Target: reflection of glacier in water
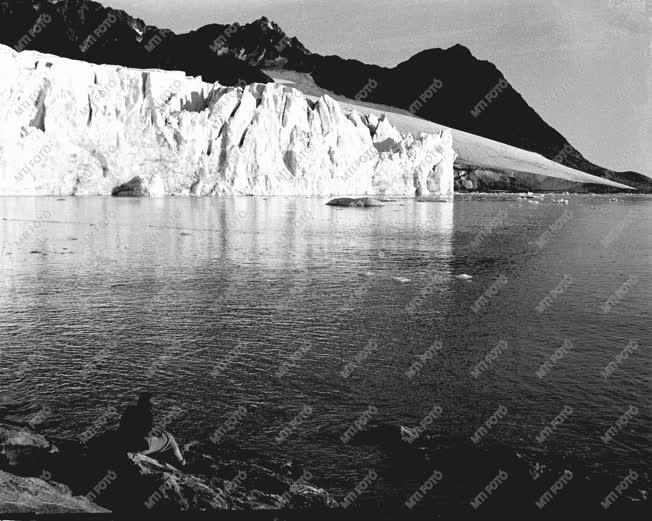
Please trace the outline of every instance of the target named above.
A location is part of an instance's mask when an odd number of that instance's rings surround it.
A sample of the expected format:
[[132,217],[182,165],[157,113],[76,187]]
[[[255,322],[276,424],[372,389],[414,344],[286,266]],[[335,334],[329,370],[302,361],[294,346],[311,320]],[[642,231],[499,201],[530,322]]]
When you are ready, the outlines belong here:
[[[371,403],[379,410],[372,423],[414,428],[437,404],[443,410],[428,432],[438,446],[451,446],[453,434],[467,440],[502,404],[510,411],[481,443],[497,441],[514,451],[542,450],[535,437],[561,410],[560,395],[575,409],[575,416],[546,441],[545,455],[579,454],[611,472],[627,471],[645,458],[647,409],[636,403],[641,415],[619,434],[618,443],[606,446],[597,435],[613,424],[620,406],[617,396],[634,396],[646,385],[645,362],[624,366],[605,384],[599,373],[631,338],[644,338],[645,293],[634,288],[609,315],[593,311],[622,284],[618,273],[639,274],[643,280],[646,265],[645,198],[621,206],[570,196],[574,220],[540,251],[534,242],[559,216],[560,206],[545,202],[535,207],[516,201],[457,200],[453,203],[423,203],[408,199],[369,209],[328,207],[323,199],[250,198],[220,199],[0,198],[0,325],[0,396],[51,408],[50,428],[60,435],[77,436],[107,405],[123,406],[139,386],[155,391],[162,411],[178,405],[189,411],[177,420],[173,430],[183,441],[208,438],[218,423],[243,404],[251,412],[227,441],[284,460],[291,455],[297,466],[329,479],[327,489],[344,494],[366,473],[359,462],[365,461],[387,480],[369,492],[369,498],[409,496],[428,476],[393,473],[397,461],[372,445],[341,444],[340,436]],[[534,307],[559,282],[561,269],[579,282],[541,316]],[[534,373],[568,337],[573,338],[574,350],[542,380]],[[315,412],[280,446],[274,437],[306,404]],[[507,285],[476,315],[470,307],[501,273],[509,279]],[[630,212],[634,212],[615,249],[603,247],[599,241]],[[509,347],[476,379],[471,370],[502,340]],[[478,241],[473,241],[501,209],[506,216]],[[405,375],[428,352],[433,353],[411,379]],[[454,278],[460,272],[474,275],[470,282]],[[487,483],[469,483],[475,494]]]

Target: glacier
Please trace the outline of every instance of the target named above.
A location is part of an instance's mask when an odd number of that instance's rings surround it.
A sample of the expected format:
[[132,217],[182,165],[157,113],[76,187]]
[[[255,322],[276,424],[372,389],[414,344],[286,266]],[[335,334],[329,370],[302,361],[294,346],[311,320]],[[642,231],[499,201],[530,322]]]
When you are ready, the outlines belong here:
[[449,129],[431,134],[400,132],[386,116],[345,109],[328,95],[312,101],[299,90],[276,83],[229,87],[203,82],[200,77],[189,77],[182,71],[143,70],[71,60],[34,51],[18,52],[0,45],[0,96],[3,101],[0,112],[0,195],[109,195],[124,188],[149,196],[181,195],[202,196],[273,195],[434,195],[453,196],[455,154]]

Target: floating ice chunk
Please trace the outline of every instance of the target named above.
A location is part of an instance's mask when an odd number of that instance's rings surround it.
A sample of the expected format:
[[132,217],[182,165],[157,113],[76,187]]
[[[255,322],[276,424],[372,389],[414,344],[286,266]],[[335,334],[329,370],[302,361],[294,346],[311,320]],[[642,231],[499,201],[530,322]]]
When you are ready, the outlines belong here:
[[342,197],[344,198],[337,198],[333,199],[326,203],[327,205],[334,206],[357,207],[364,207],[383,206],[383,203],[377,199],[368,197],[352,198]]
[[400,433],[402,441],[409,443],[413,441],[418,438],[420,433],[416,429],[403,426],[400,426]]

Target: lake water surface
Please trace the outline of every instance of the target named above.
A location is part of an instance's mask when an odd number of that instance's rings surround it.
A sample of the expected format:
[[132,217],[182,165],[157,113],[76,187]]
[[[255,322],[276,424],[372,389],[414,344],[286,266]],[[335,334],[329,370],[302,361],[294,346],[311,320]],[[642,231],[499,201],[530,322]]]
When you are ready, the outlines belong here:
[[[438,465],[436,459],[412,474],[402,453],[397,457],[391,427],[415,426],[438,405],[442,410],[413,445],[420,455],[454,445],[476,447],[471,437],[501,406],[508,411],[477,442],[478,449],[494,447],[536,459],[538,464],[561,469],[570,458],[604,480],[595,497],[605,497],[632,468],[642,475],[636,489],[646,489],[650,442],[650,253],[651,197],[565,196],[571,204],[555,204],[551,195],[536,204],[509,196],[458,196],[453,204],[400,200],[380,208],[354,209],[325,206],[326,199],[252,198],[229,199],[0,198],[0,395],[5,408],[42,423],[43,429],[60,436],[78,436],[113,406],[120,411],[141,387],[154,391],[162,417],[176,405],[184,409],[167,428],[184,442],[208,438],[242,405],[248,413],[219,443],[270,461],[292,461],[295,469],[309,469],[316,482],[342,498],[373,468],[379,476],[360,501],[404,502]],[[468,487],[458,495],[431,493],[428,502],[467,504],[500,466],[500,459],[485,475],[468,468]],[[345,444],[340,436],[368,410],[368,438]],[[565,409],[573,411],[540,442],[536,438]],[[630,409],[630,420],[605,442],[604,433]],[[482,368],[477,365],[499,344],[501,351]],[[629,357],[606,368],[628,346]],[[279,433],[288,425],[291,433],[279,443]],[[489,290],[484,304],[473,305]]]

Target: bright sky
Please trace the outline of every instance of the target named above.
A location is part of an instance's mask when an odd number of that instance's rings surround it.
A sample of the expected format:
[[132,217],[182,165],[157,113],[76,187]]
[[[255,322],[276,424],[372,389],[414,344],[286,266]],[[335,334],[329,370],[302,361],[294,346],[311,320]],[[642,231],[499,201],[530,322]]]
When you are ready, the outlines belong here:
[[445,47],[460,43],[468,47],[476,57],[492,61],[533,108],[550,124],[559,131],[590,160],[602,166],[618,170],[634,170],[652,175],[652,69],[650,30],[652,11],[645,14],[645,0],[245,0],[100,0],[103,4],[122,9],[150,24],[186,32],[209,23],[249,22],[264,15],[275,21],[291,36],[295,35],[311,51],[391,66],[426,48]]

